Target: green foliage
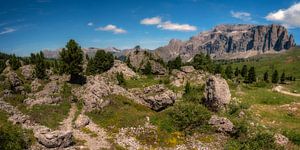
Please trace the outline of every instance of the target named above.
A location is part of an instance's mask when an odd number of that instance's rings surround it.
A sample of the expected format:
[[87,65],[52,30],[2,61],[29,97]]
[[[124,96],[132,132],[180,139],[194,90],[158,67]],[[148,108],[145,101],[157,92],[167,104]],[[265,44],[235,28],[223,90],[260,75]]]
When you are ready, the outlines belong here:
[[226,78],[231,79],[232,79],[233,75],[232,67],[230,65],[226,67],[225,72]]
[[240,73],[240,71],[238,67],[237,66],[234,73],[235,77],[238,77]]
[[173,107],[168,111],[168,115],[169,115],[173,123],[179,131],[183,131],[187,133],[191,133],[192,131],[196,129],[201,128],[201,126],[205,126],[210,118],[211,114],[209,110],[207,110],[207,108],[199,104],[191,103],[179,103]]
[[6,67],[5,61],[1,60],[0,61],[0,75]]
[[71,75],[71,80],[75,80],[78,79],[83,70],[82,66],[83,64],[83,52],[81,49],[81,48],[75,40],[71,39],[67,44],[65,49],[64,47],[60,53],[60,59],[62,63],[60,67],[62,67],[62,73],[66,73]]
[[140,125],[144,125],[146,117],[147,116],[151,117],[152,116],[154,112],[148,108],[142,105],[138,104],[127,98],[123,96],[117,95],[111,95],[103,99],[107,100],[111,100],[110,104],[103,109],[99,111],[93,111],[87,114],[93,121],[101,126],[111,130],[117,132],[119,128],[126,127],[136,127]]
[[274,142],[273,135],[269,133],[262,132],[260,133],[259,133],[253,137],[250,137],[244,140],[229,140],[225,146],[225,149],[228,150],[234,149],[239,150],[254,150],[252,149],[260,150],[275,149],[273,150],[280,149],[280,147],[277,147]]
[[117,81],[118,81],[118,85],[126,85],[126,82],[124,76],[122,72],[118,72],[116,75]]
[[189,82],[187,82],[184,89],[184,94],[189,94],[191,91],[191,86]]
[[269,82],[269,77],[268,72],[267,70],[264,74],[263,80],[267,83]]
[[19,58],[16,57],[15,54],[13,54],[9,61],[9,65],[10,64],[12,69],[15,70],[17,70],[20,66],[21,68],[21,64]]
[[256,82],[256,74],[254,66],[253,68],[252,66],[249,70],[248,75],[246,81],[246,83],[251,83]]
[[180,68],[182,65],[182,60],[180,56],[178,56],[173,60],[168,61],[167,66],[169,69],[169,70],[176,69],[180,69]]
[[241,76],[245,78],[247,76],[248,72],[248,70],[247,65],[243,65],[241,73]]
[[69,99],[72,95],[72,90],[71,85],[70,87],[67,83],[63,83],[65,84],[63,85],[61,90],[60,93],[60,94],[64,100],[68,100],[68,97]]
[[222,74],[223,70],[223,68],[221,64],[217,64],[214,71],[214,74]]
[[278,73],[278,72],[279,71],[275,70],[272,75],[272,83],[278,83],[279,78]]
[[149,60],[146,64],[144,69],[142,69],[143,74],[148,75],[150,75],[152,72],[152,68],[150,63]]
[[285,74],[285,72],[283,72],[280,78],[280,83],[283,83],[281,84],[285,83],[285,77],[286,79]]
[[37,53],[35,56],[35,60],[34,61],[36,65],[35,66],[35,73],[36,77],[40,79],[44,79],[46,76],[46,65],[44,56],[43,52],[39,52],[41,53]]
[[283,134],[290,140],[295,144],[299,145],[300,147],[300,131],[299,130],[297,131],[293,130],[295,131],[291,130],[285,130]]
[[200,70],[204,70],[210,72],[212,72],[214,67],[213,61],[211,60],[210,55],[206,55],[202,53],[198,54],[196,54],[193,59],[192,64],[193,65],[195,69]]
[[185,87],[185,93],[183,95],[182,99],[187,102],[192,102],[196,104],[200,104],[202,102],[202,98],[203,98],[202,94],[198,94],[201,93],[203,93],[204,89],[204,86],[191,86],[188,82]]
[[3,150],[18,150],[29,149],[34,140],[32,133],[33,132],[31,132],[27,130],[22,130],[22,128],[20,126],[14,125],[6,120],[8,119],[6,113],[0,111],[0,149]]
[[87,66],[87,73],[90,74],[99,74],[104,72],[108,70],[113,66],[114,62],[114,58],[111,52],[106,52],[103,50],[98,50],[96,53],[94,58],[90,58],[90,59]]

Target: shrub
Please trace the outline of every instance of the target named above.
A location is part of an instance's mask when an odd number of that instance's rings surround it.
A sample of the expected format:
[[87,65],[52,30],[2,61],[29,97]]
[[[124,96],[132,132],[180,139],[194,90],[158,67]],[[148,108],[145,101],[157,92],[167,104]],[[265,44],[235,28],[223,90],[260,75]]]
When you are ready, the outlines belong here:
[[187,133],[191,133],[194,130],[198,128],[201,128],[201,126],[205,126],[210,118],[211,114],[210,111],[207,110],[207,108],[199,104],[189,103],[179,103],[179,104],[174,106],[174,107],[169,110],[168,115],[170,116],[171,120],[176,127],[179,131],[183,131]]
[[288,139],[290,140],[295,144],[300,145],[300,132],[290,131],[284,131],[283,135],[284,134],[286,137],[290,138]]
[[203,93],[204,87],[205,86],[192,86],[188,84],[185,87],[185,93],[183,95],[183,100],[188,102],[192,102],[198,104],[202,102],[203,95],[198,93]]
[[120,73],[118,72],[116,76],[118,83],[118,85],[126,85],[126,82],[123,74],[121,71]]

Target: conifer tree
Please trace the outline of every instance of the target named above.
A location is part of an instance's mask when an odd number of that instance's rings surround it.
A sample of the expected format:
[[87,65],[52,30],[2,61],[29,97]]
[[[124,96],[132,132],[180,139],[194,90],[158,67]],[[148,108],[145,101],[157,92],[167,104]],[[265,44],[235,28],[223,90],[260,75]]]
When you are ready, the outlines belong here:
[[60,53],[60,59],[62,63],[61,66],[61,67],[63,67],[62,73],[66,73],[71,75],[71,81],[74,81],[80,78],[81,78],[81,74],[83,70],[83,66],[82,68],[83,62],[83,52],[80,46],[79,45],[75,40],[71,39],[67,44],[65,49],[64,47]]
[[241,76],[245,78],[247,76],[248,72],[247,65],[243,65],[241,73]]
[[9,65],[10,64],[12,69],[15,70],[17,70],[20,66],[21,68],[21,64],[19,58],[16,57],[15,54],[13,54],[9,61]]
[[150,63],[148,60],[147,64],[146,64],[144,69],[142,70],[143,74],[148,75],[150,75],[152,72],[152,68]]
[[238,76],[240,73],[240,71],[238,67],[237,66],[234,73],[236,78],[237,76],[238,78]]
[[253,68],[252,66],[249,70],[247,78],[247,82],[250,83],[256,82],[256,74],[254,66]]
[[269,81],[269,77],[268,72],[267,70],[264,74],[264,81],[268,83]]
[[113,66],[114,62],[114,58],[111,52],[106,52],[103,50],[98,50],[96,53],[94,58],[90,58],[89,62],[88,63],[87,70],[88,74],[95,74],[99,73],[99,74],[104,72],[108,70]]
[[35,56],[35,73],[36,77],[40,79],[44,79],[46,76],[46,66],[44,58],[43,52],[39,52],[41,53],[37,53]]
[[229,66],[227,66],[225,70],[225,74],[228,79],[232,79],[233,71],[232,72],[232,68],[229,64]]
[[280,83],[283,83],[281,84],[285,83],[285,72],[283,72],[280,78]]
[[279,71],[275,70],[272,75],[272,83],[278,83],[279,77],[278,76],[278,72]]

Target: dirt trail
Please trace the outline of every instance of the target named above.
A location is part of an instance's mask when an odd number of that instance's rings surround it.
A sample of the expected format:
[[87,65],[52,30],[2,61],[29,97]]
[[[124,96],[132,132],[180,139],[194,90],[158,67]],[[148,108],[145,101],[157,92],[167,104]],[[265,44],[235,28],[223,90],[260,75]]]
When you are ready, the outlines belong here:
[[[110,141],[109,143],[107,139],[109,137],[108,136],[104,129],[100,128],[100,127],[90,120],[90,123],[85,128],[89,130],[91,133],[87,133],[82,130],[82,129],[75,129],[72,122],[75,116],[76,110],[77,112],[77,108],[76,104],[72,104],[70,109],[68,117],[62,122],[60,127],[58,127],[62,130],[69,130],[73,131],[73,135],[75,138],[76,139],[84,142],[84,144],[83,148],[86,148],[91,150],[108,149],[111,147]],[[92,133],[94,134],[92,136],[91,132]]]
[[292,93],[288,91],[283,90],[283,87],[281,86],[277,86],[273,88],[273,92],[274,91],[284,94],[297,97],[300,97],[300,94],[294,93]]

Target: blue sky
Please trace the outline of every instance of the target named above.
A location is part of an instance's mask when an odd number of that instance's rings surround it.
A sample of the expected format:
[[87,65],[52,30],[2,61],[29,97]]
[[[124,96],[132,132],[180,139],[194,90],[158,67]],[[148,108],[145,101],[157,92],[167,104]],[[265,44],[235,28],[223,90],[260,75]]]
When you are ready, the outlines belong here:
[[45,49],[55,49],[64,47],[67,41],[72,38],[79,42],[82,47],[99,47],[104,48],[113,46],[121,49],[134,47],[136,45],[140,45],[145,48],[153,49],[167,44],[170,39],[175,38],[185,40],[194,35],[204,30],[208,30],[219,24],[249,23],[254,24],[268,24],[275,23],[282,24],[288,27],[290,32],[294,34],[297,43],[299,43],[300,29],[300,2],[293,0],[222,0],[146,0],[59,0],[0,0],[0,50],[9,53],[15,53],[19,55],[25,55]]

